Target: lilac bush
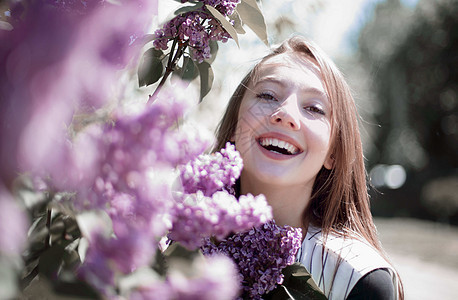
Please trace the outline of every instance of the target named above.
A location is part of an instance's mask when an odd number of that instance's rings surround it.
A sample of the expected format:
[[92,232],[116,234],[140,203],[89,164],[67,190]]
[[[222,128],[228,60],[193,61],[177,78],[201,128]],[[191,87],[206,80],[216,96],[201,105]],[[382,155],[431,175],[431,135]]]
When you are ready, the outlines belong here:
[[[46,198],[30,205],[33,223],[30,229],[29,248],[24,254],[23,286],[39,281],[38,274],[44,265],[55,268],[39,275],[57,286],[63,282],[76,291],[83,287],[75,276],[89,284],[103,297],[110,299],[232,299],[237,296],[240,282],[236,267],[225,256],[213,256],[185,263],[191,271],[179,267],[180,262],[167,270],[156,266],[164,254],[160,253],[159,240],[170,230],[169,238],[191,249],[200,248],[210,237],[223,245],[234,234],[261,226],[272,219],[272,212],[263,195],[234,197],[233,186],[240,175],[242,164],[240,156],[230,143],[218,153],[199,156],[209,145],[205,138],[183,126],[183,115],[190,105],[184,87],[177,85],[172,89],[153,95],[154,105],[145,105],[134,113],[108,106],[119,103],[125,88],[119,79],[137,64],[145,32],[157,7],[157,0],[90,1],[25,0],[12,2],[9,20],[12,30],[0,30],[0,60],[5,63],[0,66],[0,96],[2,100],[0,111],[0,224],[0,268],[6,253],[17,257],[26,245],[28,218],[11,192],[18,173],[26,172],[43,184],[33,190]],[[198,6],[177,16],[156,32],[154,46],[165,51],[172,41],[172,48],[168,55],[177,64],[187,47],[191,57],[200,62],[210,57],[210,41],[226,41],[232,36],[227,32],[229,19],[239,1],[208,0],[201,2],[212,7]],[[286,250],[277,250],[281,254],[272,268],[280,268],[281,262],[290,260],[281,251],[293,252],[295,235],[290,234],[290,243],[283,241]],[[95,116],[101,111],[108,112],[105,119],[78,123],[76,116]],[[151,276],[142,277],[126,289],[124,283],[146,268]],[[83,218],[86,214],[106,217],[91,225]],[[149,286],[143,283],[147,278],[155,278]],[[172,182],[179,182],[183,185],[174,190]],[[16,284],[16,274],[13,274],[11,284]],[[11,290],[8,295],[13,298],[16,291]],[[273,228],[277,235],[282,229]],[[166,257],[172,262],[176,257]]]
[[242,277],[241,281],[243,286],[243,296],[253,299],[262,299],[262,295],[271,291],[279,284],[283,283],[283,278],[282,269],[294,263],[296,254],[302,243],[302,234],[301,229],[288,226],[280,227],[276,225],[274,221],[270,221],[261,226],[254,228],[250,230],[232,235],[221,241],[215,241],[207,237],[202,248],[203,253],[207,255],[224,254],[234,260]]

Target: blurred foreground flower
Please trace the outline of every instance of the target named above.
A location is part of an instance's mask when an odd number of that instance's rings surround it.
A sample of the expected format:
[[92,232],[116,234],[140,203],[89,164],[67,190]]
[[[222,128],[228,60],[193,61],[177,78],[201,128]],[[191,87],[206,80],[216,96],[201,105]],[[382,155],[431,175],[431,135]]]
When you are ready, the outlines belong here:
[[[90,149],[97,149],[97,158],[89,169],[77,176],[73,176],[74,182],[63,181],[60,188],[76,192],[76,197],[72,202],[79,211],[98,209],[106,212],[112,221],[113,236],[105,233],[96,228],[94,232],[88,232],[89,248],[80,272],[90,282],[95,283],[98,290],[109,295],[114,292],[112,288],[117,286],[116,278],[129,274],[139,268],[147,266],[152,262],[160,239],[166,233],[168,216],[173,214],[174,202],[171,192],[172,182],[175,176],[173,171],[178,164],[182,164],[202,153],[209,143],[188,131],[184,131],[177,127],[185,111],[191,105],[183,93],[163,93],[153,105],[145,105],[141,112],[130,114],[116,114],[112,124],[95,124],[87,128],[94,146]],[[85,130],[79,133],[84,138]],[[98,127],[101,130],[91,130]]]
[[0,151],[1,177],[8,185],[19,171],[34,171],[42,174],[64,163],[65,149],[65,137],[75,111],[93,111],[114,97],[113,83],[117,81],[119,75],[118,70],[123,68],[138,57],[140,48],[135,39],[143,35],[154,11],[155,1],[140,0],[122,1],[118,6],[99,1],[89,1],[84,10],[74,10],[72,5],[79,7],[76,0],[66,6],[60,2],[24,0],[13,4],[11,11],[11,31],[0,30],[0,61],[4,62],[0,68],[0,97],[2,101],[0,112],[0,132],[1,146]]
[[154,284],[149,283],[139,287],[128,297],[133,300],[148,299],[152,299],[171,300],[175,299],[186,300],[212,300],[216,299],[223,300],[231,300],[236,298],[239,292],[238,275],[236,267],[231,260],[224,256],[216,256],[208,258],[199,257],[193,260],[190,266],[182,261],[172,261],[172,267],[165,281]]

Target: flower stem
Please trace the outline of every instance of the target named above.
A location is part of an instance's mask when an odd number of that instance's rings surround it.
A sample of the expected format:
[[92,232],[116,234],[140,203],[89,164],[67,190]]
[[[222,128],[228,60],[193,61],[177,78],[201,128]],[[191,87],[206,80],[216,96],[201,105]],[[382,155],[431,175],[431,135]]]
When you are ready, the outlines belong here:
[[149,97],[149,101],[152,103],[154,102],[156,98],[166,81],[169,76],[175,69],[177,63],[184,53],[185,50],[187,46],[187,43],[181,44],[179,44],[175,54],[173,56],[178,39],[179,38],[176,38],[173,43],[170,53],[169,59],[166,68],[166,70],[160,82],[156,88],[153,94]]
[[46,227],[48,231],[48,233],[45,240],[45,248],[49,248],[51,245],[51,229],[50,231],[51,225],[51,221],[52,209],[50,208],[48,208],[47,213]]

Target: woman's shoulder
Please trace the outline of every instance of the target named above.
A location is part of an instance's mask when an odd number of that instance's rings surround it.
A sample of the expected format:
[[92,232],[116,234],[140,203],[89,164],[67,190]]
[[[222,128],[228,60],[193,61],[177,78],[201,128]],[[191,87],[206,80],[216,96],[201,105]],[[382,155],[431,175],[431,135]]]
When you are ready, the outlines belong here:
[[346,299],[349,300],[362,300],[366,299],[379,300],[391,300],[396,299],[396,294],[395,287],[392,280],[392,276],[389,270],[385,269],[376,269],[363,276],[355,285]]
[[356,234],[351,234],[343,235],[332,233],[324,236],[319,228],[310,227],[304,239],[302,246],[297,255],[297,261],[301,262],[309,271],[318,285],[325,293],[328,298],[333,299],[345,299],[359,280],[365,275],[376,269],[382,269],[393,270],[391,265],[381,256],[377,250],[361,237]]

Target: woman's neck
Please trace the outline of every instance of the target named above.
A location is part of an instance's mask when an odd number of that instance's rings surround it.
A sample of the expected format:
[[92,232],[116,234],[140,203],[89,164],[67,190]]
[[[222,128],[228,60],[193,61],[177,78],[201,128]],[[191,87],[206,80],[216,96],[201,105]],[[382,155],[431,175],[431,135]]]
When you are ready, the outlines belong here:
[[303,214],[311,195],[311,189],[306,186],[281,186],[270,184],[265,184],[260,182],[256,182],[244,180],[241,177],[241,194],[246,194],[250,193],[254,195],[263,194],[272,208],[275,221],[277,225],[282,226],[287,225],[295,227],[303,228]]

